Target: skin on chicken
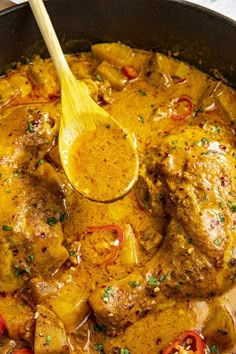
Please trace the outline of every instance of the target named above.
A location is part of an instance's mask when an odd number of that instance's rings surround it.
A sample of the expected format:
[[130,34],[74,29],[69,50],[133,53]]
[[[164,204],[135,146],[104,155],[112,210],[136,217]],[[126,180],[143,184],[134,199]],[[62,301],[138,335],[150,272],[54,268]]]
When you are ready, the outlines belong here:
[[[205,298],[220,294],[232,285],[232,278],[235,274],[234,263],[234,250],[236,245],[235,232],[235,217],[234,212],[236,208],[235,183],[235,169],[233,136],[218,114],[209,114],[196,122],[181,124],[179,128],[172,131],[146,153],[145,166],[148,179],[154,184],[161,183],[162,194],[157,198],[168,218],[166,226],[164,239],[159,249],[148,264],[137,274],[131,274],[127,278],[105,284],[97,289],[90,295],[89,302],[93,309],[98,322],[106,329],[108,333],[115,334],[153,308],[166,297],[194,299]],[[202,122],[207,119],[208,123],[207,129],[202,130]],[[221,126],[222,132],[216,134],[215,130],[217,125]],[[135,282],[136,286],[130,286],[130,278]],[[110,295],[104,298],[110,288]]]

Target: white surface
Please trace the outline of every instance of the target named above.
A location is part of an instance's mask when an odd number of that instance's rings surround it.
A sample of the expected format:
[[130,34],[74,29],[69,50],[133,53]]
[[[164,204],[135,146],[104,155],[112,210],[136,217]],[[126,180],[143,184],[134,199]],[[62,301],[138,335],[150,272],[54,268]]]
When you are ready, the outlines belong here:
[[236,0],[187,0],[190,2],[198,4],[212,9],[218,12],[235,20],[236,20]]
[[9,0],[13,3],[16,4],[20,4],[25,2],[28,0]]

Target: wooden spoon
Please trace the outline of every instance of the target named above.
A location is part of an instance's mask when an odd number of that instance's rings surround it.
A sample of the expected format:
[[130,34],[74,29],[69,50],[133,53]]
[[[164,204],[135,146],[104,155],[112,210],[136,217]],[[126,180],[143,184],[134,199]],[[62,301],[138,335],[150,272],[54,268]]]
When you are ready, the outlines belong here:
[[135,137],[130,134],[112,117],[104,110],[94,102],[87,92],[85,85],[74,77],[67,63],[45,7],[42,0],[28,0],[56,69],[61,85],[61,93],[62,115],[60,124],[59,139],[59,149],[62,165],[69,181],[76,190],[86,197],[92,200],[102,202],[110,202],[121,198],[128,193],[137,179],[139,164]]

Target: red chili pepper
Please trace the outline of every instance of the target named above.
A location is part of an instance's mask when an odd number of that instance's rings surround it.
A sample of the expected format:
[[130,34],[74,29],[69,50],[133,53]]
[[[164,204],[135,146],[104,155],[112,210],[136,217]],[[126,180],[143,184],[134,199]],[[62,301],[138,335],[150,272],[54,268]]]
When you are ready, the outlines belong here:
[[124,66],[122,70],[124,74],[127,78],[131,80],[136,78],[138,77],[138,73],[135,67],[131,65],[126,65],[128,66]]
[[183,103],[184,105],[184,113],[180,114],[172,114],[171,117],[174,120],[183,120],[185,119],[192,114],[192,103],[190,99],[187,97],[183,96],[178,98],[172,103],[174,103],[176,111],[178,111],[180,108],[180,104]]
[[0,317],[0,336],[3,336],[4,332],[5,332],[6,328],[5,322],[1,314]]
[[163,350],[162,354],[170,354],[179,353],[179,351],[180,341],[178,340],[176,340],[167,345],[165,349]]
[[112,264],[116,259],[118,255],[120,247],[121,248],[122,248],[124,241],[124,233],[122,229],[122,228],[117,225],[105,225],[103,226],[95,226],[89,227],[87,228],[88,232],[100,232],[108,230],[114,231],[117,233],[117,237],[118,245],[116,246],[111,246],[108,254],[102,262],[102,264]]
[[183,351],[183,349],[186,354],[188,353],[195,354],[205,354],[205,352],[206,346],[204,341],[198,332],[194,330],[189,330],[182,333],[179,338],[175,340],[171,343],[163,350],[162,354],[170,354],[179,353]]
[[27,348],[23,348],[21,349],[17,349],[12,352],[12,354],[34,354],[33,351]]

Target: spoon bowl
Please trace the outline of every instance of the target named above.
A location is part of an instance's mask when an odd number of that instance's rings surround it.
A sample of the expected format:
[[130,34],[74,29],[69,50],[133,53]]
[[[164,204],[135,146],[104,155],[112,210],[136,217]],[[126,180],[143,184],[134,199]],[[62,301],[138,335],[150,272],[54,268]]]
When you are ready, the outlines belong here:
[[86,85],[76,79],[70,69],[65,58],[45,7],[42,0],[28,0],[55,66],[61,85],[61,98],[62,112],[59,135],[59,149],[62,165],[69,181],[76,190],[89,199],[100,202],[111,202],[121,198],[127,194],[133,186],[136,181],[138,176],[139,162],[135,137],[128,132],[90,97],[86,89]]

